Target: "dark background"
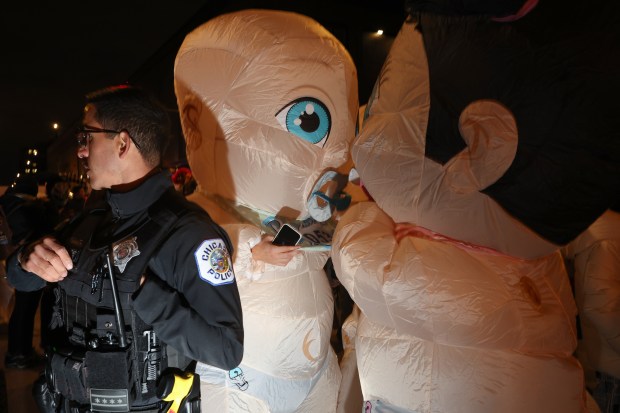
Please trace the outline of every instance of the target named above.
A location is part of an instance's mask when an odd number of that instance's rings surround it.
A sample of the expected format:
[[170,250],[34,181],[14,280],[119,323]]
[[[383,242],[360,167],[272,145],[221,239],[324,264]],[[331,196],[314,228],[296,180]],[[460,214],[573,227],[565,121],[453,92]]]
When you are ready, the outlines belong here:
[[[40,181],[45,180],[45,171],[61,172],[75,170],[73,131],[79,123],[85,94],[103,87],[128,81],[152,90],[167,107],[175,124],[175,140],[166,158],[167,167],[185,160],[184,142],[181,135],[173,87],[173,66],[177,51],[187,33],[216,15],[245,8],[258,8],[294,11],[314,18],[337,37],[349,51],[358,69],[360,104],[366,102],[393,39],[406,17],[403,0],[361,1],[250,1],[222,0],[216,1],[194,0],[170,1],[107,0],[99,2],[70,0],[52,3],[44,2],[26,2],[6,4],[0,14],[0,83],[0,185],[9,185],[23,166],[23,154],[31,147],[48,156],[39,169]],[[374,35],[377,29],[384,29],[385,37]],[[51,127],[56,121],[60,125],[57,131]]]

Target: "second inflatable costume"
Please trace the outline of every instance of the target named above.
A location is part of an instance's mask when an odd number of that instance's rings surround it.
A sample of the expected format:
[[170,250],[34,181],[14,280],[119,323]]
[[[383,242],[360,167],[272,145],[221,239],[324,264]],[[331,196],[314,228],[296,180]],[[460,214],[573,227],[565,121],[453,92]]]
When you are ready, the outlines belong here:
[[[620,171],[616,96],[618,92],[617,60],[605,60],[617,55],[617,29],[578,11],[564,21],[567,4],[525,2],[491,2],[411,1],[411,18],[404,24],[390,51],[368,106],[368,116],[351,152],[363,185],[375,201],[353,205],[340,220],[334,238],[332,257],[337,275],[361,310],[355,341],[365,412],[468,413],[585,412],[587,405],[582,368],[573,356],[577,341],[575,323],[576,309],[559,247],[574,238],[614,202]],[[471,5],[480,5],[480,10],[462,10]]]
[[[215,17],[189,34],[178,52],[175,68],[175,86],[190,166],[199,185],[198,191],[189,198],[199,204],[229,233],[235,247],[233,260],[242,302],[245,334],[244,357],[240,366],[228,372],[215,369],[201,369],[203,407],[208,411],[275,412],[335,412],[340,375],[336,357],[330,345],[333,316],[333,302],[331,289],[323,268],[329,256],[329,245],[335,225],[330,217],[347,199],[340,192],[345,183],[333,169],[345,163],[355,131],[358,104],[356,70],[349,55],[337,39],[315,21],[299,14],[277,11],[247,10]],[[285,222],[294,225],[305,235],[300,252],[284,267],[253,260],[252,251],[264,233],[272,234]]]

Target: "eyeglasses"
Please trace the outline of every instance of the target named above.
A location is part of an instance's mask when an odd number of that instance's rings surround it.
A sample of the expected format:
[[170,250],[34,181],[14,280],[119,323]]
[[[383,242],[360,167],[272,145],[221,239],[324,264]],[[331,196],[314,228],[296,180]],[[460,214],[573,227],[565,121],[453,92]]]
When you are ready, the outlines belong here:
[[[92,133],[98,133],[119,134],[124,131],[128,132],[124,129],[120,131],[107,129],[98,128],[85,125],[76,132],[76,137],[78,149],[82,149],[86,147],[93,138]],[[138,150],[140,150],[140,147],[136,141],[129,135],[130,138]]]

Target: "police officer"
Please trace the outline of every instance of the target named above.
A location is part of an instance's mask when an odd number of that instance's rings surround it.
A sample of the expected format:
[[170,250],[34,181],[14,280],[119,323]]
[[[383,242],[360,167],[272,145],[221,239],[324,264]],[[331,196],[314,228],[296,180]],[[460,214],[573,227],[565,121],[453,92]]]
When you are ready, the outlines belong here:
[[9,282],[18,290],[33,291],[48,283],[57,283],[57,298],[52,324],[62,332],[63,342],[56,343],[48,355],[45,386],[37,391],[48,396],[39,401],[40,408],[71,412],[106,411],[155,411],[161,407],[159,384],[171,367],[184,368],[193,360],[227,370],[236,367],[242,359],[243,337],[241,306],[231,259],[232,249],[228,236],[202,209],[187,201],[174,190],[169,174],[160,170],[161,159],[169,137],[167,115],[159,105],[139,88],[123,85],[99,91],[87,96],[82,127],[78,134],[78,156],[94,191],[85,210],[54,237],[45,237],[14,253],[7,263]]

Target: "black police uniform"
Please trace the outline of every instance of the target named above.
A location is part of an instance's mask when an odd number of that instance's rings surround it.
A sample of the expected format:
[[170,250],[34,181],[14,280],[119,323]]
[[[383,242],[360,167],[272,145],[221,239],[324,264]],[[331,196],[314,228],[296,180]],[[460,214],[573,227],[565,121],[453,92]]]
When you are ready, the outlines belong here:
[[[70,252],[74,265],[66,279],[58,283],[56,323],[63,328],[67,341],[55,346],[51,359],[52,378],[48,380],[68,399],[98,411],[106,411],[107,407],[97,403],[106,400],[106,391],[112,389],[110,401],[134,410],[152,406],[154,380],[168,365],[166,355],[172,348],[186,357],[227,370],[234,368],[240,363],[243,353],[243,335],[241,305],[232,265],[232,247],[227,235],[200,207],[186,200],[174,190],[170,177],[162,172],[150,177],[136,189],[125,193],[106,192],[105,202],[94,203],[58,234],[58,238]],[[9,281],[17,290],[32,291],[42,287],[46,282],[34,274],[21,270],[15,253],[7,264]],[[123,310],[115,312],[115,300]],[[110,277],[108,263],[115,269]],[[139,281],[144,273],[146,277],[142,286]],[[71,377],[74,371],[81,370],[77,377]],[[125,325],[125,329],[118,329],[119,321]],[[114,285],[109,280],[113,277],[117,279]],[[128,391],[122,393],[124,382]]]

